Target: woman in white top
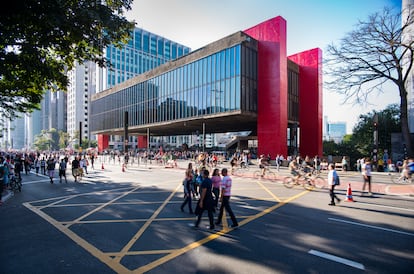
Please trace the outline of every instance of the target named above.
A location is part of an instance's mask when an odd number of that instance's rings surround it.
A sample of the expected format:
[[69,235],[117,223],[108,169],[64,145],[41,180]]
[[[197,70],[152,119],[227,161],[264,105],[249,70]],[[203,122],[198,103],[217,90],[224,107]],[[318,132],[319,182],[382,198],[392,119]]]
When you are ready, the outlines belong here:
[[335,206],[335,202],[334,200],[336,199],[338,203],[341,201],[336,195],[334,191],[336,184],[338,176],[338,175],[335,169],[334,164],[330,163],[328,167],[329,172],[328,173],[328,183],[330,187],[330,192],[331,202],[327,205],[334,206]]
[[371,163],[369,158],[365,158],[364,162],[361,167],[361,172],[363,176],[364,182],[362,189],[361,195],[365,194],[364,193],[366,184],[368,183],[368,195],[372,196],[371,187],[371,174],[372,168]]

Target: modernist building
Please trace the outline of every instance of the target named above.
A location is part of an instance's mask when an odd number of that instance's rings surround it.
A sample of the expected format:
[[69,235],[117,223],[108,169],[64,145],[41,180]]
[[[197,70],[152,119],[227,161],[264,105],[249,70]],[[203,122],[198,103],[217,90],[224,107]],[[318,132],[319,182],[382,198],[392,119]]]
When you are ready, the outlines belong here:
[[147,148],[149,136],[187,135],[195,132],[210,133],[217,133],[243,131],[252,131],[251,135],[257,137],[258,153],[281,154],[322,155],[322,54],[320,49],[314,49],[286,57],[286,21],[281,17],[276,17],[244,31],[237,32],[189,54],[137,76],[102,92],[93,95],[91,106],[91,132],[98,134],[98,143],[100,150],[108,147],[108,134],[116,134],[123,135],[126,128],[129,135],[138,135],[138,148]]

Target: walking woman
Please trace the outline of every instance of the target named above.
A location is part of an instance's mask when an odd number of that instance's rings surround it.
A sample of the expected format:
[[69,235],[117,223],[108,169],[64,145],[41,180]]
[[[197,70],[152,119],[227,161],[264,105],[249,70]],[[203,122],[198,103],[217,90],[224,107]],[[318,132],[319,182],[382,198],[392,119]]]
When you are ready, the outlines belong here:
[[184,208],[187,203],[188,205],[190,214],[193,214],[192,205],[192,196],[193,172],[192,165],[190,162],[189,165],[186,171],[185,172],[185,177],[183,182],[184,192],[184,201],[181,206],[181,211],[184,212]]
[[219,199],[220,195],[220,190],[221,180],[219,169],[215,168],[217,169],[214,169],[211,179],[212,181],[212,191],[214,195],[214,200],[215,208],[219,207],[218,206]]
[[361,167],[364,183],[362,188],[361,195],[364,195],[366,184],[368,184],[368,195],[371,196],[372,196],[371,187],[371,176],[372,166],[370,160],[371,159],[367,157]]

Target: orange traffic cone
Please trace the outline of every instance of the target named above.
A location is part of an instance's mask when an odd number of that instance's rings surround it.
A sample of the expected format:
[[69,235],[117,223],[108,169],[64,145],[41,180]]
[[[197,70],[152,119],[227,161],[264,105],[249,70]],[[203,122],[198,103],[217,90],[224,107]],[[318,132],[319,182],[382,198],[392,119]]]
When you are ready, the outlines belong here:
[[354,202],[352,195],[351,185],[349,183],[348,185],[347,193],[346,196],[346,200],[344,201],[350,202]]
[[102,163],[101,169],[104,170],[104,164]]

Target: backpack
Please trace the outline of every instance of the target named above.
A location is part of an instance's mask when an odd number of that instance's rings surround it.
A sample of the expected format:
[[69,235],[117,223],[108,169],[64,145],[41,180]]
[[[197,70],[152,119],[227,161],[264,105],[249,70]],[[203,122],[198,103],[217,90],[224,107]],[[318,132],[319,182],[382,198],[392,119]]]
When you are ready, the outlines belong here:
[[336,175],[336,177],[334,179],[334,184],[336,185],[340,185],[340,179],[338,175]]

